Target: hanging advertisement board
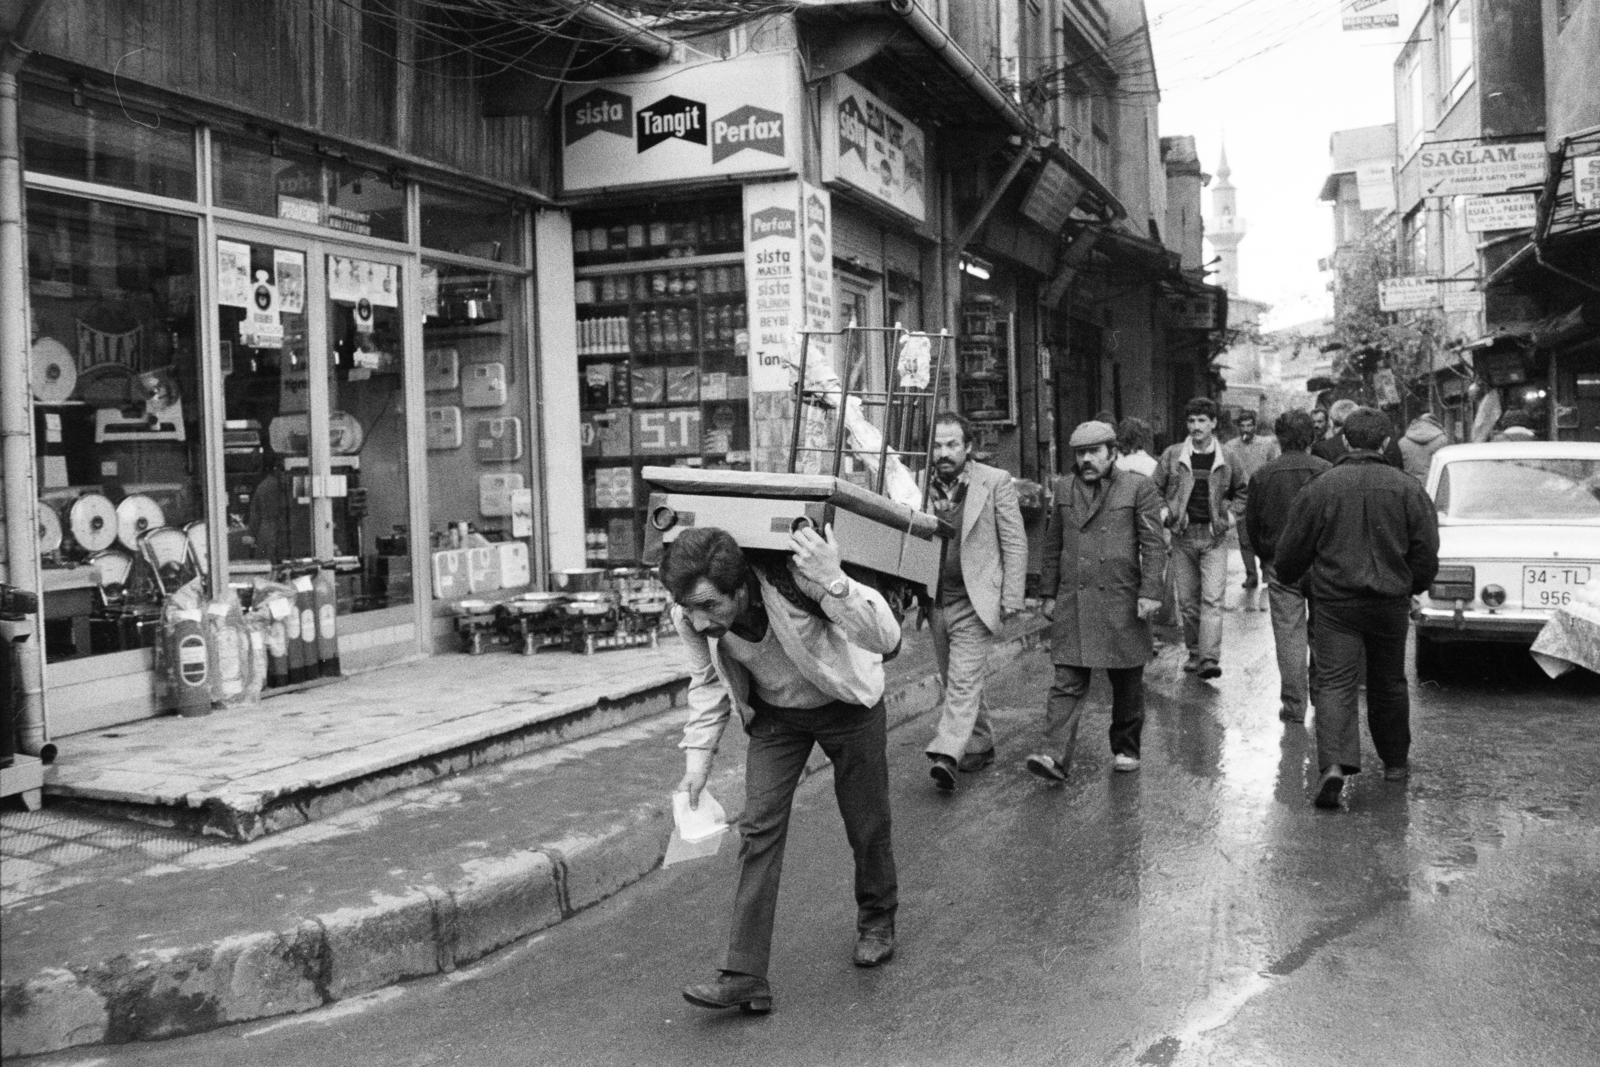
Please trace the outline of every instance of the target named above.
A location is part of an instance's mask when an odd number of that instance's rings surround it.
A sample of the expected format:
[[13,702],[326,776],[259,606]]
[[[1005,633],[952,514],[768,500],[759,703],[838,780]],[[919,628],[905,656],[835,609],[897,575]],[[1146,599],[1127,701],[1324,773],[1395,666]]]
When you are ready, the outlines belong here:
[[1583,211],[1600,211],[1600,154],[1586,155],[1573,158],[1574,178],[1574,197],[1577,208]]
[[1536,185],[1544,181],[1546,161],[1543,141],[1491,144],[1475,141],[1425,143],[1416,156],[1422,196],[1485,195],[1501,193],[1517,187]]
[[1341,30],[1350,31],[1384,28],[1397,28],[1399,24],[1399,0],[1340,0]]
[[1478,233],[1505,230],[1530,229],[1535,225],[1537,217],[1537,203],[1535,194],[1529,193],[1473,197],[1467,199],[1465,205],[1465,224],[1468,231]]
[[822,167],[823,182],[852,189],[921,223],[926,217],[926,137],[921,129],[848,76],[841,74],[833,76],[823,102]]
[[1356,171],[1357,181],[1358,202],[1362,211],[1381,210],[1392,211],[1396,209],[1393,164],[1389,161],[1359,163]]
[[[831,330],[833,317],[831,225],[832,205],[827,191],[795,180],[747,185],[744,190],[746,288],[749,295],[750,388],[753,393],[787,392],[791,385],[785,357],[798,351],[799,330]],[[811,358],[828,351],[826,345],[814,339]]]
[[1439,307],[1439,287],[1436,278],[1424,276],[1405,276],[1379,280],[1379,296],[1380,310],[1388,312]]
[[724,61],[700,62],[595,84],[568,85],[563,89],[562,130],[563,189],[568,192],[656,184],[713,177],[796,172],[799,168],[801,127],[799,115],[799,70],[794,52],[747,55]]

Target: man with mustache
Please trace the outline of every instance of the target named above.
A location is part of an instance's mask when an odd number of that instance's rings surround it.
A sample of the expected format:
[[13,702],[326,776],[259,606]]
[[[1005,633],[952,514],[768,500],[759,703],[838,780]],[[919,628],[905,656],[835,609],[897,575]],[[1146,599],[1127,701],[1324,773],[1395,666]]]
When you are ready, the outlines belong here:
[[690,711],[682,739],[687,768],[678,788],[696,808],[724,729],[736,709],[748,736],[745,808],[739,822],[742,844],[728,946],[716,978],[686,986],[683,997],[696,1006],[766,1013],[773,1007],[767,972],[792,799],[814,745],[820,745],[832,764],[836,797],[854,858],[858,921],[853,961],[859,967],[876,967],[894,953],[897,880],[890,833],[883,658],[898,651],[902,630],[881,594],[845,575],[831,525],[822,534],[805,527],[791,535],[792,553],[742,549],[727,531],[713,527],[689,527],[666,549],[659,577],[674,599],[672,615],[690,672],[687,700]]
[[1065,781],[1070,768],[1084,697],[1089,690],[1092,668],[1106,670],[1113,697],[1110,737],[1114,771],[1131,772],[1139,768],[1144,695],[1141,670],[1154,654],[1149,621],[1161,608],[1167,552],[1161,524],[1162,497],[1149,477],[1115,466],[1116,431],[1109,425],[1092,421],[1077,426],[1070,439],[1076,477],[1056,479],[1054,509],[1044,547],[1041,583],[1044,613],[1052,619],[1051,648],[1056,675],[1048,697],[1045,726],[1046,750],[1027,757],[1028,771],[1051,783]]
[[970,456],[975,434],[965,418],[953,412],[943,412],[935,420],[933,479],[929,496],[934,512],[949,523],[954,533],[944,544],[939,584],[930,619],[937,664],[945,682],[943,710],[926,753],[932,763],[930,774],[940,790],[953,791],[958,772],[975,772],[995,760],[993,732],[982,703],[987,659],[1004,619],[1023,609],[1028,549],[1017,496],[1009,472],[975,462]]

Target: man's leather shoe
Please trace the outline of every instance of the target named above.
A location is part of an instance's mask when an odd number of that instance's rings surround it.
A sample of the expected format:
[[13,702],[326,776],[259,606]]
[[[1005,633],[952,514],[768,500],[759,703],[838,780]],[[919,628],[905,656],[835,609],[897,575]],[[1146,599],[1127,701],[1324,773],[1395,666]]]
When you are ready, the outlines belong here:
[[714,981],[695,983],[685,987],[683,993],[685,1000],[694,1005],[714,1009],[737,1007],[748,1014],[764,1014],[772,1011],[772,999],[766,978],[724,971]]
[[945,791],[953,791],[956,786],[957,761],[946,755],[935,755],[933,759],[933,765],[930,770],[930,775],[934,780],[938,788]]
[[1221,676],[1222,670],[1218,664],[1213,661],[1208,661],[1201,664],[1196,673],[1198,677],[1204,680],[1209,680],[1217,678]]
[[1344,779],[1339,772],[1335,771],[1324,775],[1314,803],[1317,808],[1327,810],[1336,810],[1340,808],[1340,798],[1344,784]]
[[854,950],[853,961],[856,966],[866,968],[876,967],[890,960],[895,951],[894,934],[892,930],[870,930],[860,934]]
[[1032,754],[1027,757],[1025,764],[1028,770],[1038,777],[1053,784],[1058,784],[1066,781],[1067,775],[1067,770],[1058,760],[1051,756],[1040,754]]
[[984,751],[975,753],[965,753],[958,762],[958,767],[961,772],[970,773],[978,771],[992,764],[995,760],[995,751],[992,747]]
[[1400,781],[1406,781],[1409,775],[1409,764],[1400,764],[1398,765],[1386,765],[1383,773],[1383,777],[1385,781],[1395,782]]

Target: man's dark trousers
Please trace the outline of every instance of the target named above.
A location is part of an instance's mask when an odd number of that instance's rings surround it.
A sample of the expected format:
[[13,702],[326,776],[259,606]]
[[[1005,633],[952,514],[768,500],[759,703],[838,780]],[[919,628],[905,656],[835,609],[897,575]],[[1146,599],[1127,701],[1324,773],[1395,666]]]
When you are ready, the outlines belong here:
[[[1056,663],[1054,682],[1047,697],[1045,733],[1063,767],[1070,767],[1081,717],[1082,702],[1091,685],[1091,668]],[[1143,666],[1104,669],[1112,688],[1112,721],[1110,729],[1110,746],[1113,754],[1139,757],[1144,708]]]
[[1347,775],[1360,771],[1359,692],[1363,651],[1366,659],[1368,723],[1374,747],[1385,766],[1407,766],[1410,741],[1408,684],[1403,670],[1411,600],[1404,597],[1354,600],[1313,600],[1311,639],[1314,651],[1316,726],[1319,770],[1324,772],[1340,766]]
[[835,794],[855,861],[855,891],[858,907],[858,932],[892,930],[897,906],[897,879],[892,849],[886,749],[886,714],[882,700],[870,709],[837,701],[815,709],[779,708],[751,699],[755,712],[748,735],[746,805],[741,821],[741,871],[735,896],[729,946],[721,969],[765,978],[767,973],[780,878],[793,797],[814,744],[820,744],[833,766]]

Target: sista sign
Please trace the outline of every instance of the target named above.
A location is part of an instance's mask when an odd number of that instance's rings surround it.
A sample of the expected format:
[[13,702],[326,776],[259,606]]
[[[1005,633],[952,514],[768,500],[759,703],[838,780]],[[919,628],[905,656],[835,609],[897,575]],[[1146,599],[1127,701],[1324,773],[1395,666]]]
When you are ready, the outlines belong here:
[[690,64],[594,85],[567,86],[563,92],[563,134],[564,189],[569,192],[735,175],[787,174],[798,170],[800,132],[798,66],[794,53],[777,53]]

